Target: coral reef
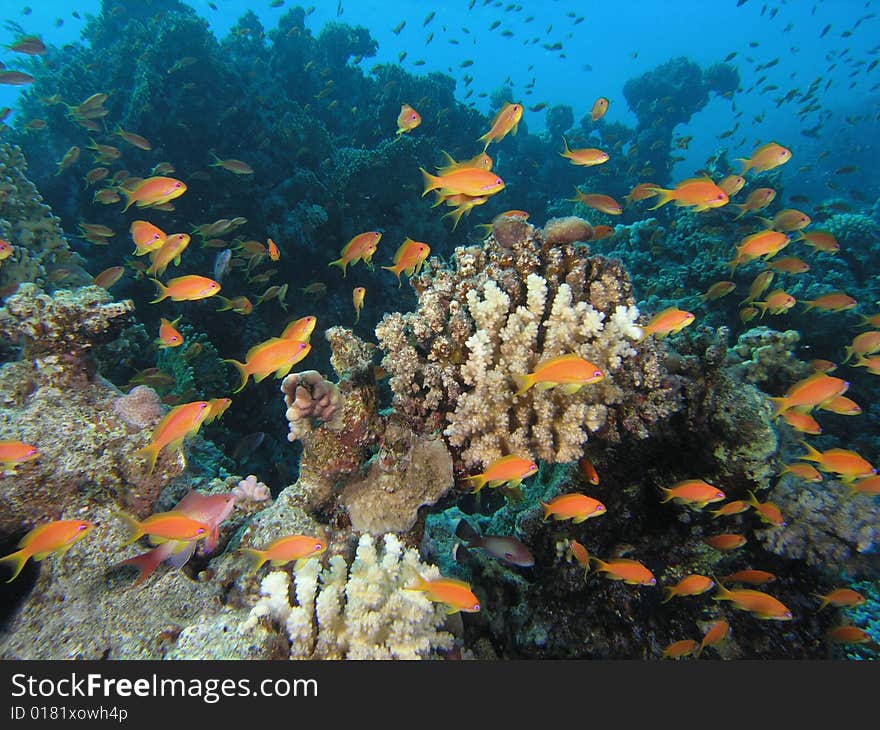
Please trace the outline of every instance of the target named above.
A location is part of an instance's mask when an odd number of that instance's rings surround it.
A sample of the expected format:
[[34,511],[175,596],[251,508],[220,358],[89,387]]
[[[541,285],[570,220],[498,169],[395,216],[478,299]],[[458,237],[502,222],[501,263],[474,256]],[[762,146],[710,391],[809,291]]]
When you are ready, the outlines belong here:
[[313,428],[313,421],[321,422],[323,426],[332,430],[339,430],[342,425],[342,412],[340,408],[341,399],[338,388],[316,371],[311,370],[287,375],[282,382],[281,387],[287,407],[286,417],[289,423],[290,431],[289,440],[293,441],[301,438]]
[[395,535],[384,535],[381,549],[370,535],[363,535],[360,539],[354,561],[349,566],[341,556],[331,558],[327,567],[321,569],[319,561],[309,560],[293,572],[297,605],[289,604],[290,578],[286,572],[270,572],[261,583],[261,597],[240,629],[245,633],[264,619],[284,629],[290,639],[290,659],[427,659],[438,649],[450,649],[453,642],[451,634],[441,630],[446,618],[442,606],[432,603],[421,593],[404,590],[418,573],[428,581],[439,577],[439,570],[421,562],[415,549],[406,549]]
[[271,501],[271,492],[265,484],[259,481],[255,475],[249,475],[247,478],[240,480],[236,486],[232,489],[232,494],[234,494],[237,500],[244,502],[248,501],[259,503]]
[[[386,315],[375,331],[386,354],[382,364],[390,374],[395,406],[423,433],[440,428],[467,468],[487,465],[507,453],[530,454],[549,462],[577,460],[587,439],[594,436],[613,442],[620,439],[621,431],[646,436],[650,425],[676,410],[658,349],[652,342],[637,343],[640,332],[628,277],[619,262],[591,256],[569,244],[547,246],[540,231],[518,218],[498,225],[482,247],[458,247],[449,266],[431,258],[424,274],[411,280],[420,300],[415,313]],[[598,365],[606,377],[573,395],[533,389],[518,397],[512,375],[530,372],[540,361],[573,352]]]
[[759,385],[767,392],[782,392],[791,384],[809,375],[812,370],[808,364],[797,357],[795,351],[801,340],[801,334],[795,330],[778,331],[762,326],[748,330],[739,336],[737,342],[729,351],[741,361],[737,368],[747,382]]

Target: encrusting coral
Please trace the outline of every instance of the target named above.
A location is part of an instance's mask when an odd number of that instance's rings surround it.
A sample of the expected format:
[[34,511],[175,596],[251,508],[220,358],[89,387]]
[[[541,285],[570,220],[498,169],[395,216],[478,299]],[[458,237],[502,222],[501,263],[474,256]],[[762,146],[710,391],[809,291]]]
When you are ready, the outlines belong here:
[[247,632],[265,618],[282,627],[290,639],[290,659],[427,659],[438,649],[452,648],[453,636],[441,629],[446,620],[443,606],[432,603],[421,593],[407,590],[417,574],[428,580],[439,578],[439,570],[420,561],[416,550],[405,547],[394,534],[385,534],[380,548],[373,537],[364,534],[360,539],[355,558],[349,567],[342,555],[333,556],[325,568],[317,559],[309,560],[295,569],[294,580],[297,605],[289,605],[290,577],[285,571],[270,572],[261,583],[261,597],[241,627],[241,632]]
[[[623,431],[644,438],[651,424],[666,417],[675,409],[659,349],[652,341],[638,342],[641,333],[628,275],[620,262],[590,255],[585,247],[547,244],[540,230],[518,218],[496,223],[493,234],[482,245],[456,248],[450,266],[431,258],[424,273],[411,280],[420,298],[417,312],[387,314],[376,329],[397,408],[422,433],[440,428],[467,467],[486,465],[509,453],[529,454],[548,462],[571,462],[580,457],[584,443],[594,435],[615,443]],[[519,396],[512,375],[531,372],[540,362],[572,352],[596,364],[606,377],[574,394],[535,388]]]

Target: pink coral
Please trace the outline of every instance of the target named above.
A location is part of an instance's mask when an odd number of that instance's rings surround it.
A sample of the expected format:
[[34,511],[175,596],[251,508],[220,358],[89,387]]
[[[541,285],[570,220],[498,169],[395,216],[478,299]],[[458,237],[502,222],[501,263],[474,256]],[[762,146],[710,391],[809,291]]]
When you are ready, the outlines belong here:
[[267,485],[257,480],[256,475],[250,475],[245,479],[239,481],[238,485],[231,490],[236,499],[241,501],[264,502],[271,499],[271,493]]
[[118,415],[129,425],[138,429],[152,428],[163,415],[163,408],[158,394],[149,386],[141,385],[135,387],[127,394],[113,400],[112,409]]

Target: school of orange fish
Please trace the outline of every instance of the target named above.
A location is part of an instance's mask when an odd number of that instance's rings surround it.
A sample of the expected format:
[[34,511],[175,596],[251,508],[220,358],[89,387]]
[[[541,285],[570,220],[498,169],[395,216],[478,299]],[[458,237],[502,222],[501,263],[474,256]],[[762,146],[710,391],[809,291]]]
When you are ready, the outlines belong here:
[[[657,198],[650,211],[672,202],[695,213],[729,207],[738,210],[734,220],[753,220],[757,230],[741,239],[729,264],[731,275],[758,260],[765,266],[751,284],[739,316],[744,323],[764,314],[782,315],[798,302],[781,287],[767,293],[776,275],[795,276],[811,268],[802,258],[777,255],[797,241],[831,256],[841,247],[830,231],[805,231],[812,221],[807,213],[788,207],[769,220],[758,215],[777,197],[774,188],[756,188],[740,204],[731,201],[746,185],[746,174],[770,171],[790,161],[792,151],[772,141],[741,160],[743,169],[717,182],[706,176],[684,180],[670,189],[642,181],[626,197],[627,206]],[[130,533],[128,545],[147,535],[154,548],[124,562],[140,569],[140,583],[165,561],[179,568],[203,539],[209,551],[218,544],[220,523],[228,517],[235,499],[230,495],[207,496],[192,492],[171,511],[154,514],[141,521],[119,512]],[[516,131],[525,109],[521,103],[505,103],[482,138],[483,150],[470,160],[457,161],[444,152],[446,162],[433,174],[421,167],[425,195],[436,192],[434,206],[447,205],[454,225],[506,187],[486,150]],[[246,296],[221,298],[219,281],[193,273],[161,281],[171,265],[179,266],[192,237],[187,233],[168,234],[144,219],[130,223],[135,257],[149,256],[149,266],[130,261],[128,266],[153,281],[158,291],[151,303],[195,301],[217,296],[225,309],[247,316],[254,306]],[[170,210],[187,189],[168,162],[157,164],[145,178],[111,172],[103,165],[121,159],[121,149],[93,141],[89,147],[98,165],[85,175],[86,187],[105,181],[108,186],[95,193],[94,203],[111,204],[124,200],[125,208]],[[775,416],[805,435],[822,431],[812,413],[823,410],[845,415],[861,414],[859,404],[845,396],[850,383],[831,374],[838,366],[830,361],[814,360],[814,374],[792,385],[783,397],[774,398]],[[714,597],[759,619],[789,621],[793,612],[773,595],[751,588],[726,588],[727,584],[763,586],[777,577],[766,571],[747,567],[721,579],[692,573],[666,589],[665,601],[717,591]],[[233,393],[242,391],[250,379],[282,378],[309,354],[316,318],[308,315],[290,323],[281,334],[251,347],[243,362],[228,358],[242,380]],[[854,451],[835,447],[822,453],[803,441],[805,452],[798,462],[786,465],[783,472],[808,481],[821,481],[822,472],[836,476],[856,495],[880,495],[880,477],[868,461]],[[152,473],[162,450],[175,453],[208,422],[220,417],[231,404],[230,397],[176,405],[154,428],[148,444],[138,452]],[[573,393],[605,378],[601,368],[571,353],[539,363],[532,373],[511,374],[519,396],[533,387]],[[0,559],[13,569],[12,581],[29,561],[63,554],[93,529],[92,522],[60,519],[34,528],[20,541],[19,550]],[[657,586],[655,575],[637,559],[597,559],[577,540],[569,540],[570,554],[584,569],[633,586]],[[327,542],[309,535],[287,535],[263,549],[243,548],[254,572],[267,561],[276,566],[321,555]],[[511,454],[467,478],[476,494],[485,486],[515,488],[539,470],[531,456]],[[431,600],[445,604],[450,613],[480,611],[480,605],[469,584],[449,578],[426,581],[421,578],[409,589],[423,591]],[[545,520],[581,522],[607,514],[605,505],[584,493],[566,493],[542,504]],[[880,313],[862,318],[871,329],[854,337],[842,362],[880,376]],[[694,477],[662,490],[662,503],[673,501],[697,512],[727,499],[722,489]],[[377,230],[356,234],[331,263],[347,275],[347,268],[361,262],[370,267],[383,234]],[[773,502],[761,502],[751,491],[749,500],[730,501],[711,511],[713,520],[751,510],[770,528],[785,526],[785,518]],[[397,276],[418,274],[431,251],[428,244],[405,238],[387,269]],[[666,647],[663,657],[682,658],[719,644],[730,632],[730,624],[719,618],[699,641],[685,638]],[[642,329],[642,338],[676,334],[696,320],[695,314],[672,307],[655,315]],[[91,131],[100,131],[108,94],[98,93],[67,109],[72,120]],[[243,241],[238,248],[250,271],[266,258],[277,262],[283,252],[270,238],[267,242]],[[7,470],[39,456],[39,447],[17,441],[1,441],[0,466]],[[560,154],[575,165],[591,168],[607,162],[611,155],[597,148],[572,149],[564,137]],[[808,308],[835,313],[854,309],[858,302],[842,291],[801,302]],[[574,201],[609,215],[621,215],[624,207],[610,196],[578,189]],[[819,597],[822,607],[858,607],[866,598],[844,586]],[[162,349],[184,345],[177,319],[162,318],[156,343]],[[846,644],[871,642],[868,634],[857,626],[841,625],[828,631],[830,641]],[[225,219],[194,228],[205,246],[244,221]],[[404,103],[397,119],[396,136],[412,133],[423,121],[418,110]],[[747,543],[746,535],[721,533],[704,540],[717,551],[734,551]],[[105,225],[80,223],[83,238],[102,246],[116,233]],[[243,160],[223,159],[213,153],[211,165],[241,176],[255,171]],[[701,296],[706,304],[735,292],[735,281],[718,281]],[[125,267],[117,265],[93,277],[95,284],[109,289],[124,275]],[[117,126],[114,135],[145,151],[153,148],[146,138]],[[38,37],[25,37],[12,49],[34,56],[46,51]],[[60,175],[78,160],[83,150],[73,146],[57,164]],[[578,465],[588,483],[598,485],[600,477],[586,455]],[[610,101],[601,96],[592,107],[591,118],[596,123],[609,111]],[[269,288],[256,303],[275,298],[284,303],[287,285]],[[351,293],[357,322],[367,291],[359,286]],[[29,83],[25,75],[5,70],[3,83]],[[14,244],[0,240],[0,263],[14,253]],[[592,241],[614,235],[611,226],[596,226]],[[529,216],[525,211],[507,211],[502,216]]]

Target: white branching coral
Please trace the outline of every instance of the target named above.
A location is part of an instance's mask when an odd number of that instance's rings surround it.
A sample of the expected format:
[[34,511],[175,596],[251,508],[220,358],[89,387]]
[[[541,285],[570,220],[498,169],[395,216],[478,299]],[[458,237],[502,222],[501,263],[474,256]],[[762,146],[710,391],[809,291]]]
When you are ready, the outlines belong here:
[[429,580],[439,577],[438,568],[420,562],[417,551],[405,547],[394,534],[385,534],[380,548],[369,534],[360,538],[355,558],[350,567],[340,555],[333,556],[323,570],[318,560],[308,560],[294,570],[295,605],[290,605],[290,578],[287,572],[275,571],[268,574],[261,583],[261,597],[241,627],[242,631],[250,630],[264,619],[284,628],[290,639],[290,659],[428,659],[436,649],[450,649],[453,641],[450,633],[440,630],[446,619],[443,608],[427,599],[422,593],[405,590],[417,574]]
[[[427,431],[440,429],[466,469],[485,466],[508,453],[527,455],[549,462],[569,462],[581,457],[585,441],[594,436],[617,441],[622,429],[641,438],[648,433],[646,425],[666,416],[674,409],[658,349],[653,341],[639,343],[638,313],[627,274],[619,262],[591,256],[584,249],[565,244],[550,246],[532,226],[520,226],[504,247],[491,236],[482,247],[457,248],[450,267],[430,259],[426,273],[412,280],[420,299],[417,313],[389,315],[376,329],[381,347],[388,353],[383,363],[390,373],[396,408]],[[519,396],[513,376],[531,372],[543,362],[565,354],[576,354],[598,365],[606,377],[574,394],[534,388]]]

